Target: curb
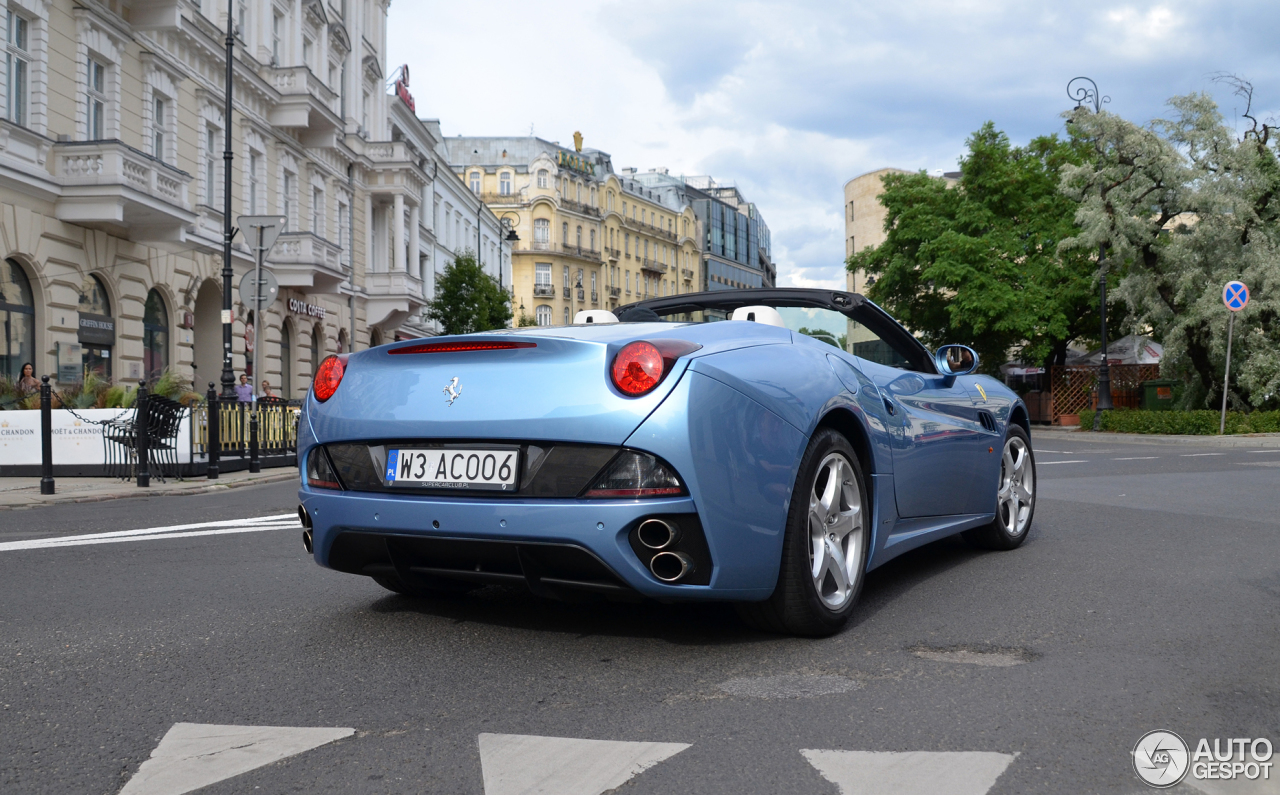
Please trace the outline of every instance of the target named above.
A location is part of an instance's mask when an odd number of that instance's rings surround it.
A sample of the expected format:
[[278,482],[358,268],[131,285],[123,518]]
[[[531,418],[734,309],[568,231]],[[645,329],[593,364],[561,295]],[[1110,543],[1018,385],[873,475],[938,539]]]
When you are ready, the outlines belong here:
[[0,505],[0,511],[41,507],[51,505],[106,502],[110,501],[143,497],[182,497],[221,492],[241,488],[264,485],[291,480],[299,478],[296,472],[283,472],[255,479],[248,479],[225,483],[218,483],[196,488],[148,492],[140,489],[140,493],[126,492],[78,497],[70,496],[63,498],[13,505]]
[[1272,449],[1280,448],[1280,434],[1248,434],[1217,436],[1199,435],[1172,435],[1138,434],[1033,428],[1033,437],[1063,441],[1107,441],[1139,444],[1220,447],[1250,447]]

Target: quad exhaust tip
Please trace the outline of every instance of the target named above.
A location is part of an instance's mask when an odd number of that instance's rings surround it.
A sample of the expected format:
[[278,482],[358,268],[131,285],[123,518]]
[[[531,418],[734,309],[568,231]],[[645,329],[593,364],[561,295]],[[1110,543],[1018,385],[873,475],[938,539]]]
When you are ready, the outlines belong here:
[[309,529],[303,531],[303,542],[305,551],[309,554],[313,553],[312,531]]
[[653,550],[665,550],[675,545],[679,538],[678,529],[671,524],[661,519],[648,519],[640,524],[637,530],[637,538],[643,546]]
[[303,542],[305,551],[309,554],[313,554],[312,523],[311,519],[304,506],[298,505],[298,512],[299,519],[304,529],[303,536]]
[[677,583],[694,572],[695,564],[689,556],[682,552],[661,551],[651,559],[649,566],[650,570],[656,578],[665,583]]

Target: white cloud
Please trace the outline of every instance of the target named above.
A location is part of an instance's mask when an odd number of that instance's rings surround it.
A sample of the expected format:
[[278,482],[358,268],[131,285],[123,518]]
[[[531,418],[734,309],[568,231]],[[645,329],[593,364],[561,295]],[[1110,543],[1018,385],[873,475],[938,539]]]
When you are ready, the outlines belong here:
[[852,176],[886,165],[933,170],[953,168],[968,134],[990,118],[1016,141],[1062,129],[1059,113],[1071,105],[1064,86],[1074,75],[1089,74],[1112,99],[1109,109],[1139,121],[1160,114],[1168,96],[1195,90],[1223,91],[1208,80],[1210,73],[1229,70],[1255,81],[1257,106],[1280,107],[1280,59],[1269,37],[1280,18],[1280,8],[1239,1],[1207,5],[1191,0],[1116,5],[1101,0],[1043,5],[1000,0],[899,0],[891,4],[776,0],[609,2],[517,2],[513,0],[469,0],[465,3],[393,3],[388,42],[392,64],[409,62],[420,115],[440,117],[446,134],[528,135],[567,142],[580,129],[588,145],[613,153],[615,166],[668,167],[674,173],[711,173],[719,180],[736,183],[770,223],[780,284],[843,286],[842,184]]

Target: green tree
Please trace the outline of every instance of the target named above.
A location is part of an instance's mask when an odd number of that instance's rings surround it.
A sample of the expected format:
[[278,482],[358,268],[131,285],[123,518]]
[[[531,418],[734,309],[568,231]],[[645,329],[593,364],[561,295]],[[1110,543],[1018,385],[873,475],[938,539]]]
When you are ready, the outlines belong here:
[[437,280],[435,299],[427,303],[426,318],[440,322],[445,334],[464,334],[506,327],[512,316],[509,295],[493,278],[484,272],[472,253],[468,252],[459,256],[447,266]]
[[1054,135],[1035,138],[1026,147],[1016,147],[990,121],[967,140],[968,152],[961,160],[962,177],[954,187],[925,173],[886,175],[880,201],[887,209],[885,243],[853,254],[847,262],[849,270],[861,269],[876,279],[868,294],[932,347],[951,342],[971,345],[979,353],[983,371],[994,372],[1011,355],[1047,366],[1064,362],[1069,342],[1096,335],[1099,323],[1094,291],[1096,264],[1085,251],[1060,250],[1060,242],[1080,232],[1072,221],[1078,206],[1059,191],[1062,167],[1086,162],[1091,150],[1075,135],[1064,140]]
[[1185,408],[1219,407],[1222,395],[1228,316],[1220,295],[1226,281],[1241,279],[1252,288],[1252,303],[1236,318],[1229,402],[1234,408],[1271,407],[1280,404],[1280,173],[1271,126],[1256,122],[1250,112],[1252,89],[1247,83],[1227,76],[1246,104],[1244,118],[1254,123],[1242,136],[1226,125],[1215,103],[1207,95],[1195,94],[1171,99],[1172,118],[1141,127],[1110,113],[1073,112],[1073,127],[1097,147],[1090,163],[1064,168],[1062,190],[1080,204],[1076,217],[1082,230],[1063,247],[1108,246],[1108,260],[1117,262],[1125,274],[1115,294],[1133,310],[1132,325],[1141,330],[1150,329],[1163,344],[1162,375],[1183,379]]

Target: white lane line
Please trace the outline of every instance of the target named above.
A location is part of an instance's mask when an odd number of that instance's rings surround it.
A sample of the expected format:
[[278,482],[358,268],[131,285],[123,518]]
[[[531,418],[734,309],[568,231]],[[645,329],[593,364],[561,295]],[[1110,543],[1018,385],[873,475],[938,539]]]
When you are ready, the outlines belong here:
[[1280,453],[1280,449],[1274,449],[1272,450],[1251,450],[1246,452],[1254,454],[1271,454]]
[[1180,454],[1180,457],[1193,457],[1216,456],[1221,456],[1226,455],[1223,453],[1202,453],[1198,454]]
[[[37,539],[0,543],[0,551],[8,551],[140,540],[151,540],[157,538],[176,538],[244,532],[255,532],[293,527],[298,527],[297,518],[293,513],[273,516],[219,521],[93,534]],[[220,528],[205,530],[202,528]]]
[[1037,449],[1036,452],[1041,453],[1052,453],[1059,454],[1063,453],[1070,454],[1070,451],[1062,451],[1042,449]]
[[1051,462],[1039,461],[1036,462],[1036,466],[1059,464],[1085,463],[1089,462],[1086,460],[1065,460],[1061,461],[1055,461]]
[[273,727],[176,723],[165,735],[152,753],[118,795],[181,795],[352,735],[356,732],[350,728]]
[[877,752],[805,749],[800,752],[823,777],[837,785],[842,795],[862,795],[866,793],[893,793],[897,795],[985,795],[1018,755],[989,752]]
[[648,768],[690,747],[683,743],[631,742],[483,733],[478,736],[485,795],[596,795],[616,789]]
[[1147,457],[1136,457],[1114,458],[1111,460],[1120,461],[1145,460],[1154,460],[1160,458],[1156,456],[1149,456]]

